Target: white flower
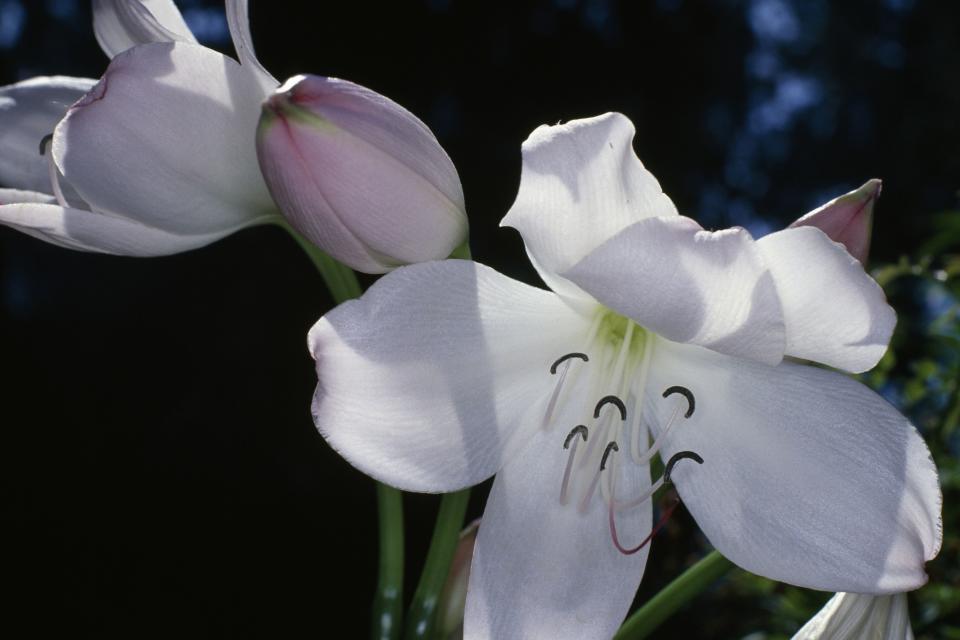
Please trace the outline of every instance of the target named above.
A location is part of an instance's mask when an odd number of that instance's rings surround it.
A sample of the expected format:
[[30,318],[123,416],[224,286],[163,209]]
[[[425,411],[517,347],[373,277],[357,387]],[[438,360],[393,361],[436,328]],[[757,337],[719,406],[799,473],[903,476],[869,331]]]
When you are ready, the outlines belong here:
[[843,248],[814,227],[787,229],[755,241],[743,228],[709,233],[678,212],[632,151],[633,126],[623,115],[611,114],[537,129],[523,146],[523,168],[518,198],[503,222],[520,230],[532,261],[553,292],[532,288],[475,262],[452,260],[402,267],[379,280],[361,299],[345,303],[322,318],[309,333],[319,379],[313,406],[315,424],[330,444],[359,469],[389,484],[411,491],[447,492],[496,476],[480,528],[470,579],[465,625],[465,638],[610,638],[627,612],[644,569],[652,518],[649,460],[656,454],[673,463],[672,479],[687,508],[717,550],[749,571],[793,584],[832,591],[896,592],[925,582],[923,564],[940,545],[940,496],[935,467],[915,427],[876,394],[840,372],[798,363],[803,358],[853,372],[871,368],[883,354],[896,319],[880,288]]
[[881,596],[876,596],[851,593],[836,593],[816,615],[793,636],[793,640],[914,640],[909,618],[907,596],[903,593]]
[[[0,183],[13,188],[0,190],[0,222],[53,243],[77,249],[138,256],[169,254],[202,246],[242,228],[277,219],[277,213],[258,169],[255,146],[255,132],[262,100],[279,84],[263,69],[252,52],[245,0],[227,0],[228,22],[240,62],[197,44],[171,0],[100,0],[94,3],[94,23],[97,40],[112,60],[100,81],[62,77],[36,78],[0,89],[0,130],[5,132],[0,139]],[[40,141],[53,132],[52,142]],[[38,154],[38,143],[48,156]]]

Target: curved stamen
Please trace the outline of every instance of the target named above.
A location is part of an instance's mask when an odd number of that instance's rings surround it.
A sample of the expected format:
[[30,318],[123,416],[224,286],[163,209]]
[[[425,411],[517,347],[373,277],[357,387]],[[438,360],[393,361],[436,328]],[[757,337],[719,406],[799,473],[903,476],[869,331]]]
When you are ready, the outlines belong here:
[[585,353],[574,352],[565,355],[555,361],[550,369],[551,374],[556,374],[560,364],[567,363],[562,370],[547,405],[544,415],[542,426],[544,430],[549,426],[558,405],[570,367],[570,363],[573,359],[580,358],[585,362],[589,362],[589,358]]
[[704,461],[702,457],[693,451],[680,451],[672,456],[666,465],[663,477],[665,483],[672,483],[671,476],[673,469],[677,462],[683,459],[691,459],[702,465]]
[[[576,425],[567,436],[564,442],[564,449],[570,449],[570,453],[566,464],[561,487],[560,500],[561,505],[568,504],[568,491],[571,472],[578,445],[580,440],[575,437],[579,434],[586,443],[588,436],[588,428],[584,425]],[[570,445],[572,441],[573,445],[571,449]]]
[[46,154],[47,146],[51,142],[53,137],[53,133],[49,133],[42,138],[39,144],[39,153],[42,157]]
[[605,470],[608,457],[611,452],[615,452],[619,451],[619,447],[616,442],[609,442],[603,454],[601,461],[600,467],[600,471]]
[[573,352],[564,355],[557,359],[550,367],[550,373],[555,375],[560,364],[571,358],[579,358],[585,362],[589,362],[589,357],[585,353],[577,352]]
[[587,441],[588,437],[588,428],[584,425],[578,425],[572,429],[565,439],[563,447],[565,449],[569,449],[571,440],[578,434],[582,436],[583,441]]
[[617,509],[631,508],[640,504],[651,498],[658,489],[668,484],[672,484],[671,473],[677,462],[684,459],[691,459],[699,464],[703,464],[703,458],[693,451],[680,451],[672,456],[666,466],[663,476],[646,491],[638,500],[634,500],[629,503],[618,503],[615,496],[615,474],[611,474],[610,483],[610,499],[608,507],[608,524],[614,546],[624,555],[631,555],[638,552],[646,546],[665,524],[680,501],[678,498],[663,513],[657,523],[640,544],[632,548],[626,548],[621,544],[617,533],[615,516]]
[[611,404],[617,407],[622,421],[626,421],[626,408],[622,400],[618,397],[614,395],[609,395],[602,398],[596,405],[593,417],[598,418],[603,407],[608,404]]
[[70,206],[67,202],[64,196],[59,183],[59,171],[55,163],[52,153],[47,154],[53,139],[53,134],[49,134],[40,141],[40,151],[41,155],[46,155],[48,160],[48,175],[51,183],[51,187],[54,196],[57,202],[61,207],[68,208]]
[[677,385],[678,386],[672,386],[665,390],[662,395],[664,398],[668,398],[672,394],[678,393],[684,396],[688,402],[688,409],[684,416],[685,418],[689,418],[693,415],[695,408],[695,399],[693,393],[685,387]]

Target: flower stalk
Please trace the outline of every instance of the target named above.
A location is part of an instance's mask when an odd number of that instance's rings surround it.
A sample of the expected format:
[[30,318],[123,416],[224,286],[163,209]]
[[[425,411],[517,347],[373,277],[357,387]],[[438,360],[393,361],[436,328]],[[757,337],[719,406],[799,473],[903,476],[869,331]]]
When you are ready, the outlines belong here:
[[[402,628],[403,608],[404,534],[402,492],[377,481],[377,491],[379,530],[379,559],[378,580],[372,608],[371,637],[375,640],[398,640]],[[320,274],[337,304],[361,296],[362,289],[353,270],[330,257],[291,227],[287,222],[280,223],[303,249]]]
[[443,495],[426,561],[408,613],[404,638],[408,640],[426,640],[434,637],[437,608],[441,591],[447,579],[458,541],[470,495],[469,488],[459,491]]
[[627,619],[615,636],[613,640],[639,640],[646,638],[673,614],[734,567],[733,563],[716,551],[712,551],[674,580],[647,602],[636,612]]

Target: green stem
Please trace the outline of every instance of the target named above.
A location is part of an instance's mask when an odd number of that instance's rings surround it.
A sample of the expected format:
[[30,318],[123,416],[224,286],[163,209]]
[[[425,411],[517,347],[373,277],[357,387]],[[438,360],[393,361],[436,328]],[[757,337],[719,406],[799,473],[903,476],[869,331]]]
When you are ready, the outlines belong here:
[[[404,551],[404,538],[402,496],[401,491],[377,482],[379,528],[379,578],[373,604],[371,637],[375,640],[396,640],[400,638],[403,612],[402,603]],[[336,303],[359,297],[363,290],[353,270],[333,259],[302,236],[285,222],[280,222],[306,253],[324,280]]]
[[362,289],[353,270],[335,260],[310,242],[291,227],[285,223],[280,223],[296,241],[308,256],[323,279],[335,301],[339,303],[358,297],[362,294]]
[[379,577],[373,604],[371,636],[372,640],[395,640],[399,638],[402,627],[403,607],[404,532],[403,525],[402,495],[400,491],[378,482],[377,486],[379,525]]
[[713,551],[696,563],[648,601],[636,612],[628,618],[615,636],[613,640],[639,640],[647,637],[664,621],[735,566],[717,551]]
[[404,639],[409,640],[417,640],[433,638],[436,624],[436,611],[441,591],[449,574],[450,567],[458,542],[470,494],[469,488],[453,493],[445,494],[442,498],[430,546],[421,576],[408,613]]

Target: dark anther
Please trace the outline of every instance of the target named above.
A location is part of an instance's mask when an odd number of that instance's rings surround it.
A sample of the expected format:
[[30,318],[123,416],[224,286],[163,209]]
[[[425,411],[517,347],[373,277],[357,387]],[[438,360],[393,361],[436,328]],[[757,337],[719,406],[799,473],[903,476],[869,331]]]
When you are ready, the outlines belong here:
[[683,459],[691,459],[699,464],[703,464],[703,457],[692,451],[680,451],[672,456],[666,465],[663,477],[664,484],[669,484],[672,482],[671,477],[672,470],[676,463]]
[[604,405],[609,404],[615,405],[618,409],[622,420],[626,421],[626,409],[623,401],[614,395],[608,395],[601,399],[596,405],[594,413],[594,419],[598,418]]
[[558,366],[567,360],[573,358],[577,358],[581,359],[585,362],[589,362],[589,358],[586,354],[578,352],[572,352],[560,357],[551,365],[550,370],[551,374],[556,374]]
[[573,438],[579,433],[582,437],[583,441],[587,441],[588,433],[588,428],[584,425],[576,425],[567,436],[564,442],[564,449],[568,449]]
[[678,393],[684,396],[688,402],[688,409],[684,415],[685,418],[689,418],[693,415],[695,408],[695,399],[693,393],[685,387],[681,386],[671,386],[662,393],[663,397],[666,398],[675,393]]
[[48,143],[52,140],[53,134],[51,133],[44,136],[41,140],[39,144],[39,153],[41,156],[45,155]]
[[613,451],[619,451],[619,448],[616,442],[610,442],[607,446],[602,457],[600,468],[601,471],[605,469],[606,464],[609,454]]

